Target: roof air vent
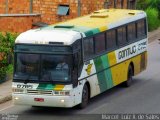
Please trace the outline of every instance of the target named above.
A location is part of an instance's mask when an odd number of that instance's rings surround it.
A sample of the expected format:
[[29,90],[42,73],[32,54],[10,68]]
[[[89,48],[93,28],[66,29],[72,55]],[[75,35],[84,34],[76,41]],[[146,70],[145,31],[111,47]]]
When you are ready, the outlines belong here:
[[130,12],[127,14],[131,15],[135,15],[135,12]]
[[106,18],[110,16],[107,14],[93,14],[89,17],[94,18]]
[[74,25],[63,25],[62,24],[54,26],[54,28],[74,28]]

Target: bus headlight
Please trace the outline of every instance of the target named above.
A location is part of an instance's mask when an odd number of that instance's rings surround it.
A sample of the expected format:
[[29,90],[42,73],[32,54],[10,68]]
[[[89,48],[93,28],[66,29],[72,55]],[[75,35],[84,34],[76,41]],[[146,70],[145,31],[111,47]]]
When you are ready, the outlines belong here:
[[61,103],[64,103],[66,101],[63,99],[62,98]]
[[19,100],[19,98],[17,97],[14,98],[15,100]]
[[59,96],[57,95],[64,96],[70,96],[70,91],[55,91],[54,90],[53,95],[57,96],[55,95]]

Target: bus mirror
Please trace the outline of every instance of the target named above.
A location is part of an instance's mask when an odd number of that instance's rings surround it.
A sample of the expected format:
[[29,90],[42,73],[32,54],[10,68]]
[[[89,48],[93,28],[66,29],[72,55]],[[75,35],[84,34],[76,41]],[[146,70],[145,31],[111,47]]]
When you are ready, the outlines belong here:
[[74,69],[72,72],[72,76],[73,86],[74,88],[77,87],[78,83],[78,75],[77,71],[78,73],[77,69]]
[[75,53],[73,57],[74,65],[72,75],[73,83],[73,87],[76,87],[78,84],[78,53]]
[[78,55],[79,54],[75,53],[73,58],[74,60],[74,69],[78,67]]

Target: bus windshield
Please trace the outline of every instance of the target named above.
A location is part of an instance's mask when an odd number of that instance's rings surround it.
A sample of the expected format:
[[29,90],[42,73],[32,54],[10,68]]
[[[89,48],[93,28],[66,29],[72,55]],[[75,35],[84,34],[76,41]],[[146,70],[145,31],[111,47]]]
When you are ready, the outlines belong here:
[[72,78],[70,78],[71,66],[72,65],[71,62],[71,60],[72,62],[71,57],[59,55],[42,55],[41,62],[42,62],[41,81],[51,80],[52,81],[68,81]]
[[66,82],[71,81],[71,73],[72,63],[72,59],[71,55],[62,55],[44,54],[35,54],[21,53],[17,53],[16,56],[15,71],[14,78],[17,79],[24,81],[31,81],[52,82],[57,81],[62,82]]

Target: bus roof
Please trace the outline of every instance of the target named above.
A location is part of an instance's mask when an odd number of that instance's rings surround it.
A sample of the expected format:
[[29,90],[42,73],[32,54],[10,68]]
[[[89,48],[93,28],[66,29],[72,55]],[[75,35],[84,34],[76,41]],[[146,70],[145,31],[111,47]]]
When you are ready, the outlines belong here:
[[36,44],[34,43],[41,44],[47,44],[50,42],[62,42],[66,45],[70,45],[71,44],[78,39],[82,38],[81,37],[80,33],[82,33],[83,37],[87,37],[107,30],[110,29],[135,21],[146,17],[146,13],[140,10],[117,9],[101,9],[103,10],[96,11],[91,14],[63,22],[52,25],[45,27],[33,30],[30,30],[21,34],[16,40],[16,43],[27,43]]

